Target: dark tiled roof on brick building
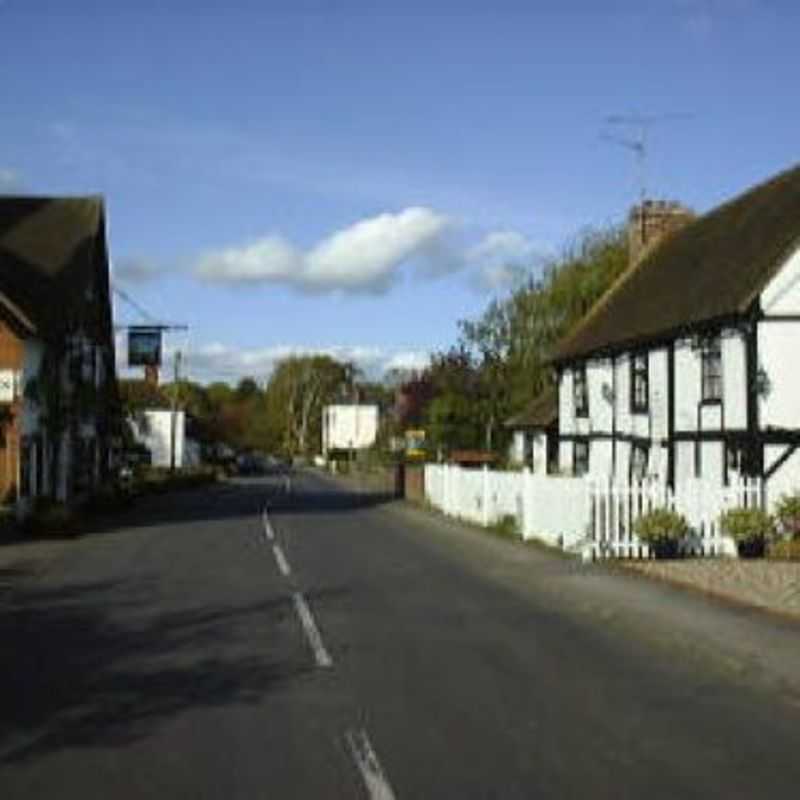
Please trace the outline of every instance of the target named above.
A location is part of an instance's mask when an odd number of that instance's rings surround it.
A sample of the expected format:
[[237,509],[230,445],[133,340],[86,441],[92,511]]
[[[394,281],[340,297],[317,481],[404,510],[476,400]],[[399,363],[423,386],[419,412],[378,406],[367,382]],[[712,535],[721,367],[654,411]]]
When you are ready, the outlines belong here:
[[107,295],[108,270],[103,202],[101,197],[40,197],[0,196],[0,311],[13,318],[22,329],[42,335],[57,333],[66,317],[84,300],[87,288],[101,282],[100,291]]

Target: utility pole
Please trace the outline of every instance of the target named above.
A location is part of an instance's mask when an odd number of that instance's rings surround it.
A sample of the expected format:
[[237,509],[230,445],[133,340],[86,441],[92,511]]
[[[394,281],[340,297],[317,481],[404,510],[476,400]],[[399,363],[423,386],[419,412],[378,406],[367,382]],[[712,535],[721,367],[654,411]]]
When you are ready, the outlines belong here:
[[174,358],[173,391],[171,401],[170,426],[170,472],[174,473],[176,466],[176,437],[177,413],[179,386],[180,367],[182,356],[181,350],[176,350]]

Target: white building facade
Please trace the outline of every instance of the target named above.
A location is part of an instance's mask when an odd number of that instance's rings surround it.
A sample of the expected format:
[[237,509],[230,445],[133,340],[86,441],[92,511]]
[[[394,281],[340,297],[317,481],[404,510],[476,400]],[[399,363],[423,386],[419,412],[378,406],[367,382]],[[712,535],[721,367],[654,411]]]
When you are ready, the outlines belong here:
[[379,420],[379,410],[377,405],[357,404],[338,404],[324,406],[322,417],[322,443],[323,455],[327,456],[333,450],[357,450],[366,449],[374,445],[377,439]]
[[151,465],[157,467],[171,467],[173,463],[172,453],[174,448],[174,467],[179,468],[197,466],[200,462],[199,445],[186,437],[186,423],[185,412],[179,410],[153,409],[140,412],[131,421],[131,426],[135,439],[150,451]]
[[762,477],[770,504],[782,494],[800,487],[800,369],[793,366],[800,344],[800,168],[784,173],[672,233],[631,266],[559,347],[554,360],[558,375],[559,437],[559,468],[561,472],[620,480],[651,478],[674,486],[697,478],[722,487],[738,477]]

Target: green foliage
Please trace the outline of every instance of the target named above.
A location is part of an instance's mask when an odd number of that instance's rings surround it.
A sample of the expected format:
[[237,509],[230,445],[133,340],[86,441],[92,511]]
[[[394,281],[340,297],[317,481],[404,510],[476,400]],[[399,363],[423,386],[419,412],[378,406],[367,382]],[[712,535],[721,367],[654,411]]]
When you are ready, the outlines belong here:
[[156,494],[179,489],[189,489],[207,485],[216,481],[218,476],[216,471],[212,468],[207,467],[187,468],[171,473],[168,468],[148,467],[137,474],[132,491],[136,494]]
[[100,487],[94,491],[83,507],[87,512],[101,514],[124,510],[130,506],[133,499],[133,495],[130,487],[125,487],[116,483],[111,483]]
[[22,524],[23,530],[28,536],[46,538],[56,538],[71,537],[77,535],[79,531],[79,521],[75,511],[64,503],[46,498],[39,497],[35,500],[33,510],[25,519]]
[[737,508],[728,510],[721,515],[719,520],[721,529],[738,543],[744,543],[758,540],[763,541],[772,537],[775,529],[774,520],[767,512],[758,508]]
[[784,494],[779,500],[776,506],[775,513],[776,522],[780,530],[783,534],[796,540],[800,540],[800,490],[789,494]]
[[683,539],[689,534],[690,528],[685,518],[677,512],[668,509],[660,508],[651,511],[637,519],[634,524],[634,532],[643,542],[654,545],[664,542],[678,542]]
[[518,539],[521,535],[518,523],[516,517],[511,514],[505,514],[488,528],[490,531],[504,538],[511,538]]
[[[523,409],[532,398],[551,384],[553,376],[548,360],[554,346],[586,313],[628,266],[625,230],[616,228],[583,231],[561,254],[551,259],[535,278],[532,266],[528,280],[505,297],[493,299],[480,317],[459,322],[460,335],[457,344],[448,351],[436,355],[424,377],[433,385],[422,415],[422,425],[434,430],[437,443],[453,447],[484,447],[501,453],[508,444],[508,434],[503,425],[504,420]],[[469,397],[468,414],[462,415],[452,395]]]

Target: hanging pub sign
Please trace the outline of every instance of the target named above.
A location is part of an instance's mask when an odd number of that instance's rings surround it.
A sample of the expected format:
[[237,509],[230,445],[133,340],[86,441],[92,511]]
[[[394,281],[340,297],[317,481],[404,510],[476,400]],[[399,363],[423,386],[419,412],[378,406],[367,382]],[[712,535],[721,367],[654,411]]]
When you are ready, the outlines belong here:
[[161,366],[162,330],[158,328],[133,327],[128,330],[128,363],[129,367],[142,366]]

